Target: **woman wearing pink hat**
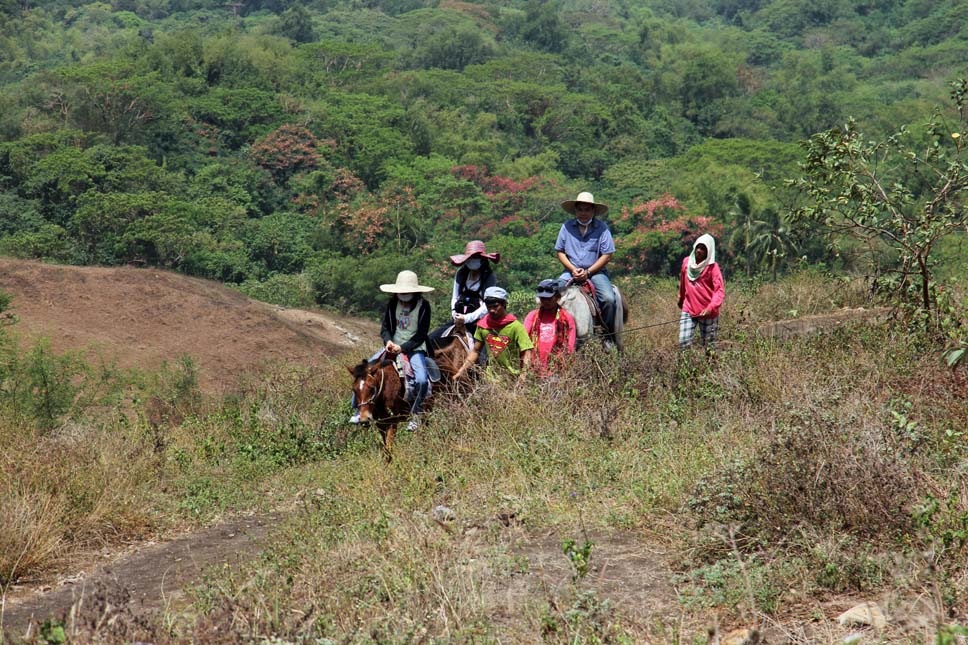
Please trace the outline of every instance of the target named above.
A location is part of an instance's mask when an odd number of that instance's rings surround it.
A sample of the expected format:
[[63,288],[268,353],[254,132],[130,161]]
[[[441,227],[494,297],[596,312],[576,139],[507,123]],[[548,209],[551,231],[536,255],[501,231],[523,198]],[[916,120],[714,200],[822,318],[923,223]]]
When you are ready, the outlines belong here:
[[[488,287],[497,286],[497,277],[491,265],[500,261],[500,253],[488,253],[484,241],[472,240],[465,245],[464,253],[450,256],[451,263],[458,268],[455,275],[451,301],[452,318],[454,323],[462,323],[472,336],[479,320],[489,313],[483,301],[483,294]],[[430,333],[431,345],[436,346],[439,340],[452,325],[448,322]]]

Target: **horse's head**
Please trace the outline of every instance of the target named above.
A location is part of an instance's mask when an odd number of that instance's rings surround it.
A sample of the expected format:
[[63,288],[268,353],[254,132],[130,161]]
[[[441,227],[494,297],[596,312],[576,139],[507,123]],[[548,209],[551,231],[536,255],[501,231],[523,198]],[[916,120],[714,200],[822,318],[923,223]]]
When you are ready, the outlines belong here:
[[379,409],[385,409],[389,407],[388,403],[400,393],[399,379],[393,361],[385,359],[380,363],[373,365],[364,364],[356,366],[354,376],[359,372],[360,376],[353,382],[360,416],[360,423],[367,424],[377,420],[377,413]]
[[590,336],[593,329],[594,321],[592,308],[583,294],[580,287],[575,285],[571,285],[561,291],[561,296],[559,301],[559,305],[573,316],[576,322],[576,328],[579,344]]
[[367,381],[369,377],[370,367],[367,360],[363,359],[359,364],[347,368],[353,380],[353,390],[354,398],[359,409],[361,423],[368,423],[371,419],[363,420],[363,411],[361,403],[370,399],[370,393],[367,387]]

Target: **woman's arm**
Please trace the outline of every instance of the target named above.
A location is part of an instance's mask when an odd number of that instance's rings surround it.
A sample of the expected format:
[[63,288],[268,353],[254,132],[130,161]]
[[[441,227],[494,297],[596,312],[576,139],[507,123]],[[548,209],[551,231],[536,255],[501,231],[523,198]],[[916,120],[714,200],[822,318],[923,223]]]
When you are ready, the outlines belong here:
[[679,289],[677,305],[679,309],[683,308],[686,292],[686,265],[687,259],[684,259],[683,264],[680,270],[679,281]]
[[718,263],[712,265],[713,271],[712,270],[711,275],[713,286],[713,294],[710,302],[707,308],[715,310],[719,308],[724,301],[725,293],[724,284],[724,280],[720,269]]
[[391,298],[384,311],[384,315],[382,321],[380,335],[384,345],[392,341],[395,329],[395,326],[393,318],[393,311],[395,304],[395,298]]

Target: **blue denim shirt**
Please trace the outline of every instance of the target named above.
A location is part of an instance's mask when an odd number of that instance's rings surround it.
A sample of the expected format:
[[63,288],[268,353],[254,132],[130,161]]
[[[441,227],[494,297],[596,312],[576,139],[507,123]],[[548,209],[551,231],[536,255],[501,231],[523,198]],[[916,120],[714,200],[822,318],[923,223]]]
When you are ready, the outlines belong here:
[[577,219],[571,219],[562,224],[555,246],[555,251],[563,251],[574,266],[586,269],[593,265],[602,255],[615,254],[615,245],[608,226],[598,218],[593,218],[584,237],[580,236]]

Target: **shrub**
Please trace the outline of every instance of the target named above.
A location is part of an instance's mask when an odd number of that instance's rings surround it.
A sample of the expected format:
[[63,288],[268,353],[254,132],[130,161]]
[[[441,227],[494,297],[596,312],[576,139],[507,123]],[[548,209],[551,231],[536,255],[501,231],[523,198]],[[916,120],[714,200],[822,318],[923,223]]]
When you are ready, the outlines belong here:
[[916,498],[916,468],[905,455],[907,451],[889,427],[838,406],[828,410],[815,405],[793,411],[789,419],[777,426],[774,434],[748,458],[734,462],[701,479],[687,505],[696,513],[700,526],[717,523],[739,524],[739,535],[753,543],[794,538],[801,526],[809,526],[817,530],[841,531],[867,538],[896,535],[911,526],[906,506],[909,501]]

